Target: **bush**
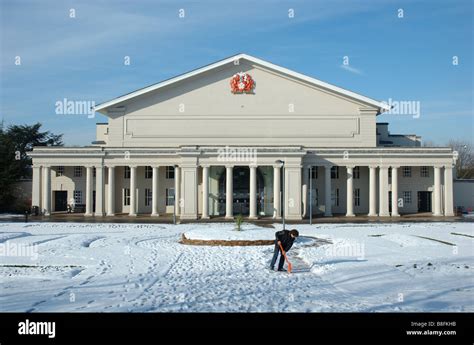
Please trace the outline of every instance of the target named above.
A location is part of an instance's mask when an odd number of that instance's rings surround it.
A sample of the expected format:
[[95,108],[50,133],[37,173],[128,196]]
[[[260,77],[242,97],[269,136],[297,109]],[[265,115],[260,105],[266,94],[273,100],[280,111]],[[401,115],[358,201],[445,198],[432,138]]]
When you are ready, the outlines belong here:
[[241,231],[241,226],[243,222],[243,217],[240,213],[235,219],[236,226],[236,230],[239,231]]

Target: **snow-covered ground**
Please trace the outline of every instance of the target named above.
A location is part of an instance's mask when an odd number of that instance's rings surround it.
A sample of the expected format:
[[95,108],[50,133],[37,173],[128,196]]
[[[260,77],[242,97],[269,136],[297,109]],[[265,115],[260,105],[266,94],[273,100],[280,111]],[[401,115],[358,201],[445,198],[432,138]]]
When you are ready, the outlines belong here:
[[[221,230],[228,233],[233,224],[184,224],[180,225],[142,224],[30,223],[0,223],[0,311],[132,311],[136,312],[187,311],[235,312],[260,311],[309,312],[332,311],[474,311],[474,223],[423,223],[295,225],[301,235],[322,238],[331,242],[301,239],[288,254],[296,266],[301,262],[311,269],[307,272],[291,274],[272,272],[267,269],[273,250],[273,246],[227,247],[193,246],[177,243],[184,232],[207,238]],[[275,230],[246,224],[240,236],[264,239],[282,226],[275,223]]]
[[238,231],[236,225],[231,223],[223,223],[216,226],[211,226],[207,225],[206,227],[198,226],[200,227],[195,227],[183,233],[187,239],[200,240],[221,240],[228,241],[243,240],[248,241],[267,240],[271,240],[275,239],[275,229],[271,228],[264,228],[257,225],[245,223],[241,225],[241,229]]

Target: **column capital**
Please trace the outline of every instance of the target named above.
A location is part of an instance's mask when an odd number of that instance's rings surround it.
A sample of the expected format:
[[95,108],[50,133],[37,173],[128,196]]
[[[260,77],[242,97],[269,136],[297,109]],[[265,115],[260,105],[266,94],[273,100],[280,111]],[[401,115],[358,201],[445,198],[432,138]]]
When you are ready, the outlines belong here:
[[105,168],[105,166],[101,164],[102,165],[95,165],[92,167],[97,169],[100,168]]
[[355,167],[355,165],[346,165],[346,169],[354,169]]
[[258,168],[258,165],[254,164],[253,164],[249,165],[250,170],[251,169],[255,169]]
[[389,166],[387,165],[379,165],[379,167],[378,165],[379,169],[384,169],[384,170],[389,168]]
[[277,169],[282,168],[282,165],[280,164],[274,164],[272,165],[274,169]]
[[445,167],[443,168],[448,169],[453,169],[453,164],[448,164],[443,166]]
[[108,168],[110,169],[112,169],[118,166],[114,164],[108,164],[104,166]]
[[373,169],[377,169],[378,167],[378,165],[368,165],[368,168]]
[[135,164],[131,165],[129,165],[127,166],[131,169],[135,169],[139,166]]
[[203,168],[210,168],[210,164],[201,164],[200,166]]
[[225,167],[226,169],[233,168],[234,168],[234,165],[232,164],[226,164]]
[[400,168],[400,165],[391,165],[392,170],[393,169],[397,169]]
[[438,168],[439,169],[444,167],[444,165],[440,164],[435,164],[434,163],[433,168]]
[[152,164],[151,167],[154,168],[160,168],[160,165],[154,164]]

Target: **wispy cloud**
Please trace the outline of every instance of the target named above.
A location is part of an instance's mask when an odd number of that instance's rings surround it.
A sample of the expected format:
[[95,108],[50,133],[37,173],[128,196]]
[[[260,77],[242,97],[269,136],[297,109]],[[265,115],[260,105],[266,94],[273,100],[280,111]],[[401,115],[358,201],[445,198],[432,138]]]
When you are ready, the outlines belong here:
[[359,69],[349,66],[350,65],[341,64],[340,67],[341,68],[355,74],[362,75],[364,75],[363,71]]

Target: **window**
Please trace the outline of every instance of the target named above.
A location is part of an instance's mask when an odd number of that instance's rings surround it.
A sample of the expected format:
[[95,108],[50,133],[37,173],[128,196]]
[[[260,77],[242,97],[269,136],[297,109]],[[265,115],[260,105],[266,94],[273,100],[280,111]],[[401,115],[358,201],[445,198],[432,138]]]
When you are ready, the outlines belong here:
[[359,168],[358,166],[354,168],[353,171],[353,178],[356,179],[360,179],[360,166]]
[[423,177],[429,177],[429,168],[426,166],[422,166],[420,169],[420,176]]
[[82,167],[80,166],[75,166],[74,169],[74,177],[82,177]]
[[128,188],[124,188],[123,191],[123,205],[125,206],[129,206],[130,204],[130,189]]
[[403,167],[403,177],[411,177],[411,167],[405,167],[407,166]]
[[146,166],[145,169],[145,179],[151,179],[152,177],[152,173],[153,171],[151,166]]
[[412,198],[411,191],[404,191],[403,194],[403,200],[404,204],[410,204],[412,202]]
[[147,188],[145,190],[145,206],[150,206],[152,203],[152,190]]
[[311,178],[313,179],[317,179],[318,177],[318,168],[317,166],[313,166],[311,172]]
[[167,166],[166,169],[166,179],[174,179],[175,175],[175,170],[173,166]]
[[173,206],[174,204],[174,188],[167,188],[166,191],[166,206]]
[[337,166],[333,166],[331,169],[331,179],[338,179],[339,177],[339,167]]
[[354,189],[354,206],[360,206],[360,190],[361,189],[358,188]]
[[64,174],[64,166],[57,166],[56,171],[56,177],[63,176]]
[[77,206],[77,204],[82,204],[82,191],[76,190],[73,191],[74,202]]
[[126,166],[124,168],[124,179],[130,179],[130,167]]
[[336,189],[332,191],[332,206],[339,206],[339,190],[337,187]]

